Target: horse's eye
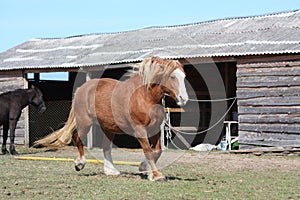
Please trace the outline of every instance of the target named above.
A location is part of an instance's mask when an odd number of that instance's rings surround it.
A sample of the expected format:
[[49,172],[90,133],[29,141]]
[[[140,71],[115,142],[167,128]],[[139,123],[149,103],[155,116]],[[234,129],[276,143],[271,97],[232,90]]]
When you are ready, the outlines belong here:
[[177,78],[174,76],[170,76],[171,81],[172,80],[175,80]]

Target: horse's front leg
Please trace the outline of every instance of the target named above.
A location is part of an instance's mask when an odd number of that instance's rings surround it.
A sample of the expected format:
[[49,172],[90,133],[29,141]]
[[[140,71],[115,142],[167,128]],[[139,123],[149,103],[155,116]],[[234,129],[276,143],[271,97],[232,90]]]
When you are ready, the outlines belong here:
[[148,176],[149,180],[153,181],[162,180],[166,180],[165,176],[160,172],[158,170],[156,166],[156,157],[151,148],[150,145],[149,141],[147,137],[147,132],[145,128],[143,127],[138,127],[136,131],[136,136],[142,148],[143,148],[144,154],[148,163],[150,167],[151,171]]
[[9,127],[8,123],[4,123],[6,124],[3,124],[3,137],[2,152],[3,154],[7,154],[9,153],[7,149],[6,150],[6,146],[8,135],[8,131]]
[[162,154],[161,143],[161,139],[160,141],[161,135],[160,131],[159,133],[158,133],[150,138],[150,140],[152,144],[154,147],[154,157],[156,163],[157,161],[161,155]]
[[18,153],[15,149],[14,143],[15,139],[15,131],[17,123],[17,119],[10,119],[9,121],[10,137],[10,154],[14,155],[18,155]]
[[[158,160],[162,153],[160,138],[161,136],[160,131],[159,133],[155,135],[150,138],[151,143],[153,146],[154,147],[153,154],[154,160],[156,164]],[[141,163],[139,169],[140,172],[147,171],[151,170],[150,169],[149,163],[148,163],[147,159],[142,162]]]

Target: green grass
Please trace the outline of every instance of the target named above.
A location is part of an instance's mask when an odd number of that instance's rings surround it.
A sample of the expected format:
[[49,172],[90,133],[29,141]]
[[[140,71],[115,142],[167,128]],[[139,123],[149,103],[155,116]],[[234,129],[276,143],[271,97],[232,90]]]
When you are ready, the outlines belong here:
[[[16,160],[11,156],[0,156],[1,171],[0,178],[0,199],[105,199],[182,199],[289,199],[300,199],[300,171],[254,170],[244,169],[232,171],[216,168],[195,163],[191,164],[183,163],[175,163],[163,169],[162,172],[168,177],[169,181],[165,182],[152,182],[147,180],[145,176],[132,173],[124,173],[118,177],[105,176],[102,169],[102,165],[88,163],[83,171],[77,173],[74,169],[73,163],[69,163],[56,161],[28,161]],[[291,160],[298,159],[300,157],[291,158]]]

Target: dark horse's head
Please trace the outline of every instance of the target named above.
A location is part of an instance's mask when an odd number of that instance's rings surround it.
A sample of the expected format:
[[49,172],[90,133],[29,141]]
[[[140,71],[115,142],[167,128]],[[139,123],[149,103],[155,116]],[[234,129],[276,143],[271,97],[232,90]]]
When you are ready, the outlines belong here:
[[32,105],[38,109],[40,113],[42,113],[46,110],[46,106],[44,101],[43,100],[43,96],[42,92],[37,88],[38,87],[32,86],[30,90],[29,88],[30,94],[29,92],[30,96],[29,94],[30,104]]

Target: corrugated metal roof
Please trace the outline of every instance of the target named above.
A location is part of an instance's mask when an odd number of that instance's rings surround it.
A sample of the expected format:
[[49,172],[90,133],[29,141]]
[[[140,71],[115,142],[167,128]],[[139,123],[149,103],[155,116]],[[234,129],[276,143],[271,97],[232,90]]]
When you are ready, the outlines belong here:
[[0,70],[25,69],[61,68],[82,67],[101,65],[115,64],[140,61],[144,58],[150,55],[160,56],[166,58],[184,58],[236,56],[274,54],[293,53],[300,53],[300,10],[257,16],[224,19],[184,25],[164,27],[154,27],[124,32],[105,34],[95,34],[76,36],[64,38],[33,39],[6,51],[0,54]]

